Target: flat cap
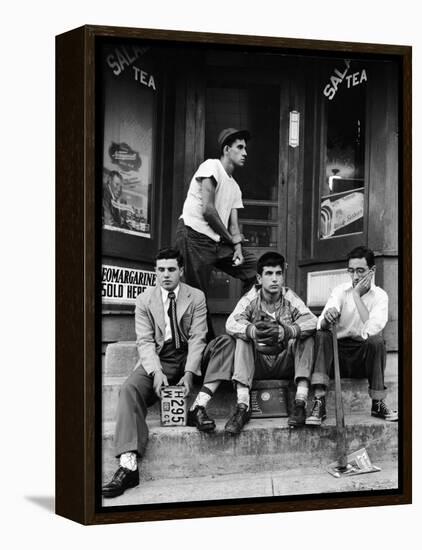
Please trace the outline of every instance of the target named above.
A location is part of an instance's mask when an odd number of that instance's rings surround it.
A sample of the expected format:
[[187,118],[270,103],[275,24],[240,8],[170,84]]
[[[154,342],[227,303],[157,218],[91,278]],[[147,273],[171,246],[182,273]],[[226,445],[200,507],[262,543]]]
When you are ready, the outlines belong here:
[[243,139],[247,142],[251,137],[249,130],[240,130],[233,128],[224,128],[220,133],[218,137],[218,144],[221,149],[226,143],[230,139]]

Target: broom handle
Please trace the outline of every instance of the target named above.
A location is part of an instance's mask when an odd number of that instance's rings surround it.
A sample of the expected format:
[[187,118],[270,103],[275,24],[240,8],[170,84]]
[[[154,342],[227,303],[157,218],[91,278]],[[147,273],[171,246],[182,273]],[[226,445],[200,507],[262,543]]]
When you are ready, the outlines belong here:
[[337,334],[337,328],[336,324],[332,324],[332,331],[333,352],[334,366],[335,390],[336,419],[337,435],[337,445],[338,467],[341,469],[345,469],[347,465],[346,438],[343,403],[342,396],[338,349]]

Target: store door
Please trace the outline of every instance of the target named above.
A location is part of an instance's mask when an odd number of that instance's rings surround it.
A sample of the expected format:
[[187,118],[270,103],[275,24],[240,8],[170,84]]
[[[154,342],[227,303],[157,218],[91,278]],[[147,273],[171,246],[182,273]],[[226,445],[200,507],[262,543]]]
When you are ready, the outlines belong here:
[[[248,144],[248,156],[245,166],[236,170],[234,176],[242,190],[244,209],[239,210],[241,230],[247,240],[245,244],[257,257],[270,250],[281,251],[286,250],[286,175],[288,152],[286,119],[288,115],[288,105],[282,87],[277,83],[262,83],[262,77],[249,74],[247,79],[240,82],[224,79],[208,81],[205,94],[205,145],[204,158],[215,158],[220,156],[216,146],[218,133],[224,128],[231,127],[250,130],[252,138]],[[230,314],[241,294],[241,283],[225,274],[215,270],[212,275],[208,298],[212,313]]]

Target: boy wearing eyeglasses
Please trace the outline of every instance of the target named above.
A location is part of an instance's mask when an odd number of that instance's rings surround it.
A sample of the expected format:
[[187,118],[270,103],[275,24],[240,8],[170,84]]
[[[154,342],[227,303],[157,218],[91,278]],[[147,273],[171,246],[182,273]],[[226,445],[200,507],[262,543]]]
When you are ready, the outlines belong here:
[[397,411],[389,409],[384,401],[387,393],[384,383],[384,374],[386,362],[386,347],[381,333],[388,321],[388,294],[374,283],[375,264],[373,251],[361,245],[353,250],[347,256],[350,281],[334,288],[318,320],[315,342],[315,360],[311,383],[314,389],[314,399],[311,412],[306,421],[307,425],[320,425],[326,419],[326,391],[333,368],[333,351],[331,327],[336,323],[337,329],[340,372],[342,377],[357,378],[368,378],[369,394],[372,400],[371,415],[390,422],[399,420]]

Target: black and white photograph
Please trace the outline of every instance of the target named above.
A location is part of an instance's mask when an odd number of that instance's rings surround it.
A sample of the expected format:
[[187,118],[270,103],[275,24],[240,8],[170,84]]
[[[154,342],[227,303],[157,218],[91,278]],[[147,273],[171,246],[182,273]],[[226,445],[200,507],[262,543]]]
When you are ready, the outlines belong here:
[[417,543],[422,505],[420,389],[422,385],[418,346],[422,288],[420,284],[421,188],[422,42],[417,3],[320,0],[199,3],[192,0],[32,2],[17,0],[2,9],[2,186],[9,200],[1,215],[3,264],[1,272],[2,306],[2,532],[5,548],[120,550],[139,546],[144,550],[260,550],[267,546],[319,550],[396,550]]
[[401,489],[404,464],[400,457],[402,386],[401,307],[401,164],[403,71],[394,55],[346,51],[325,51],[174,41],[101,37],[96,43],[96,201],[100,205],[101,383],[101,440],[97,457],[101,480],[100,510],[105,511],[128,507],[190,503],[233,503],[248,499],[273,500],[289,497],[340,495],[397,494]]

